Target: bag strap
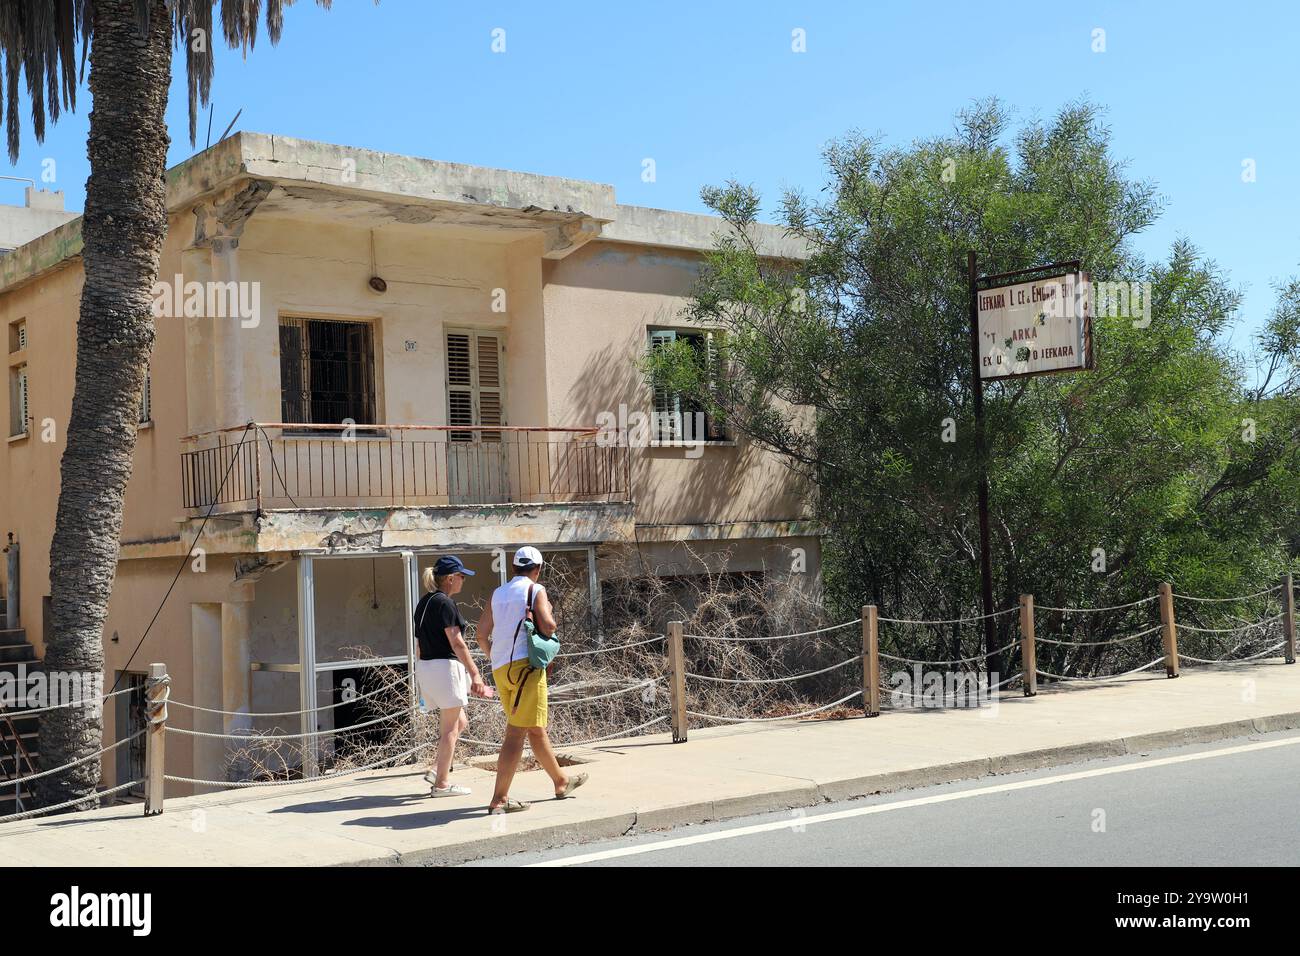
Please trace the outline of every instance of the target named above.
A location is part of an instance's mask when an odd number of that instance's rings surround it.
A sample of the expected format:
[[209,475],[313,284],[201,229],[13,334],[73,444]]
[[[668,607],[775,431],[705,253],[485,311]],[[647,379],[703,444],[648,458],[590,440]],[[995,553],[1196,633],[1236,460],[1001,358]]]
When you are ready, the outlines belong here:
[[[515,692],[515,696],[514,703],[511,709],[511,715],[517,712],[518,707],[521,702],[527,679],[531,676],[535,669],[529,663],[525,670],[522,678],[518,683]],[[523,663],[528,663],[524,660]]]
[[432,593],[427,593],[422,601],[421,610],[419,619],[415,627],[415,636],[417,640],[417,647],[419,642],[420,632],[422,628],[424,619],[427,614],[428,607],[432,600]]

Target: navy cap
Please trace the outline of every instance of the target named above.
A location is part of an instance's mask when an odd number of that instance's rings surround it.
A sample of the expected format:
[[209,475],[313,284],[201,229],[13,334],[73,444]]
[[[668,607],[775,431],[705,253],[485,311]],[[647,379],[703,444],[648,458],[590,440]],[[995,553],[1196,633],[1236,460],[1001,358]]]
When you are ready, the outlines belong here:
[[469,576],[474,576],[475,572],[467,568],[457,556],[447,555],[438,558],[434,566],[434,574],[440,576],[456,573],[460,573]]

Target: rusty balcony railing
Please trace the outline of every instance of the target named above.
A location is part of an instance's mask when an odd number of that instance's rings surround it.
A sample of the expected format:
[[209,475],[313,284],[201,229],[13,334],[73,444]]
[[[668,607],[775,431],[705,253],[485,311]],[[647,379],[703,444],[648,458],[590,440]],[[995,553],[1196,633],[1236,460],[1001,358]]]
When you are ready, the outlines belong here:
[[264,423],[251,426],[234,426],[182,439],[181,472],[183,506],[187,509],[222,510],[364,506],[403,507],[630,500],[628,448],[598,443],[596,428],[506,427],[407,425],[324,425]]

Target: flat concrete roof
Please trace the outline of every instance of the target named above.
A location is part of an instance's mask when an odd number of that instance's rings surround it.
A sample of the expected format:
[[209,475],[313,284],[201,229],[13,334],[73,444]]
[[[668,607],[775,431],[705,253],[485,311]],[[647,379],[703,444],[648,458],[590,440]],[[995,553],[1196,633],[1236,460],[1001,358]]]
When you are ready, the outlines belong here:
[[[546,254],[561,257],[585,240],[630,243],[703,252],[713,248],[717,236],[730,228],[722,219],[705,215],[617,204],[613,186],[586,181],[461,164],[241,130],[168,170],[168,211],[175,214],[226,194],[241,181],[260,180],[272,185],[258,212],[290,216],[330,211],[332,217],[362,224],[386,221],[481,226],[491,230],[540,230],[548,237]],[[81,216],[0,257],[0,292],[20,287],[82,254]],[[796,259],[805,256],[804,243],[775,225],[755,225],[753,236],[764,255]]]

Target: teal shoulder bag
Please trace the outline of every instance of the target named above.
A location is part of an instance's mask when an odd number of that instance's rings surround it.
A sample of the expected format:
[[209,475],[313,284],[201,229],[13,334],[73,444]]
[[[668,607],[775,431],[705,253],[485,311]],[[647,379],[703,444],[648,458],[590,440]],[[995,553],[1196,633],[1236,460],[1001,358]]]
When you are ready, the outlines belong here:
[[533,585],[530,585],[526,599],[526,613],[516,630],[515,638],[517,641],[520,628],[524,630],[527,640],[529,665],[534,669],[540,670],[545,669],[555,660],[560,648],[560,642],[554,633],[548,638],[538,630],[533,619]]

